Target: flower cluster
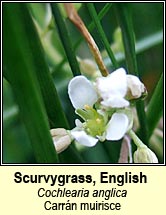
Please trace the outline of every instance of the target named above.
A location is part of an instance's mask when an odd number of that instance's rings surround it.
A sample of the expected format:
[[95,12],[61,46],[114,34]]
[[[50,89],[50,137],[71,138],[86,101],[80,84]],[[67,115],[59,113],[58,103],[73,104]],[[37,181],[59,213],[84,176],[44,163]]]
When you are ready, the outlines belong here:
[[74,77],[69,83],[68,88],[68,93],[72,104],[76,111],[76,114],[82,118],[83,122],[78,119],[76,121],[76,126],[70,133],[72,138],[76,140],[80,144],[91,147],[95,145],[98,141],[111,140],[120,140],[125,134],[130,128],[131,130],[133,120],[132,113],[130,109],[130,102],[141,97],[145,94],[146,90],[142,82],[135,76],[126,74],[126,72],[123,68],[119,68],[110,74],[106,77],[98,77],[95,82],[92,82],[82,75]]
[[[137,136],[132,129],[133,123],[133,113],[131,109],[131,105],[133,101],[143,97],[146,95],[146,89],[141,81],[135,76],[126,74],[126,72],[123,68],[119,68],[106,77],[99,77],[94,81],[92,82],[82,75],[74,77],[69,83],[68,90],[69,97],[76,113],[82,120],[76,119],[75,121],[76,127],[69,132],[62,128],[52,129],[51,132],[57,154],[63,151],[71,144],[72,140],[76,140],[79,144],[90,147],[95,146],[98,141],[112,140],[113,141],[120,140],[127,133],[133,140],[137,147],[137,149],[134,153],[134,163],[158,163],[158,160],[156,156]],[[125,162],[127,162],[127,157],[129,153],[131,158],[131,152],[129,151],[130,145],[128,141],[128,147],[124,146],[121,152],[126,154],[122,154],[119,161],[125,158]]]

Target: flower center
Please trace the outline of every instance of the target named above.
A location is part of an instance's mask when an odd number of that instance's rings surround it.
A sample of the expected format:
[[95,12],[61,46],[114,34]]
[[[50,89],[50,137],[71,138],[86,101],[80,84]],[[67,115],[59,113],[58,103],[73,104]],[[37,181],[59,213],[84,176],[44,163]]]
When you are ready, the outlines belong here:
[[85,121],[84,126],[85,129],[88,134],[95,137],[96,136],[102,136],[105,130],[106,122],[106,121],[102,115],[98,113],[95,109],[85,104],[84,109],[77,109],[76,112],[81,118]]

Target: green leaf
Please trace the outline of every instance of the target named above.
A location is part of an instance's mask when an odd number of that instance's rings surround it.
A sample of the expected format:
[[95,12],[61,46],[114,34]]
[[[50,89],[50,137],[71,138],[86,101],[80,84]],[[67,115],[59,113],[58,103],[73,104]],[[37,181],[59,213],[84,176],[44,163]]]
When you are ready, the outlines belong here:
[[28,33],[27,34],[29,41],[30,48],[32,49],[33,53],[33,58],[34,64],[36,68],[35,69],[40,86],[44,101],[50,125],[51,128],[56,127],[70,128],[69,127],[69,126],[65,116],[61,105],[59,96],[58,95],[52,78],[45,58],[43,49],[37,33],[34,26],[32,22],[33,21],[29,19],[28,21],[27,19],[27,25],[31,26]]
[[[51,6],[54,18],[59,32],[60,38],[64,47],[72,72],[74,76],[79,75],[80,73],[80,71],[78,63],[75,56],[74,52],[67,29],[62,16],[58,7],[58,4],[56,3],[52,4],[51,5]],[[80,163],[82,162],[82,158],[78,155],[78,152],[75,147],[73,143],[72,145],[69,146],[68,150],[65,151],[60,157],[61,162],[69,162]]]
[[[135,46],[135,42],[134,31],[132,21],[131,12],[130,3],[116,3],[115,6],[117,16],[122,33],[123,41],[125,52],[126,61],[127,67],[129,73],[134,75],[139,76],[137,65],[136,55]],[[136,107],[139,121],[140,127],[140,136],[141,140],[147,144],[148,140],[147,135],[147,125],[145,111],[144,107],[144,103],[143,101],[139,101],[136,103]]]
[[9,4],[4,2],[3,7],[3,39],[4,37],[3,43],[4,47],[3,58],[3,62],[5,69],[5,75],[9,81],[11,85],[16,98],[16,100],[19,106],[20,114],[28,132],[31,142],[36,160],[37,163],[57,163],[58,159],[54,147],[51,136],[50,137],[49,127],[40,88],[36,74],[36,67],[34,59],[34,56],[37,56],[37,52],[41,57],[40,50],[36,49],[32,49],[31,42],[37,43],[36,38],[32,38],[30,34],[32,33],[33,26],[31,17],[25,4],[15,3]]
[[51,6],[53,14],[57,27],[57,28],[59,32],[60,38],[64,47],[66,53],[71,69],[74,76],[79,75],[80,75],[80,71],[78,63],[76,59],[76,56],[70,39],[65,23],[58,7],[57,3],[51,3]]
[[[163,40],[163,31],[159,31],[155,33],[143,38],[138,41],[136,41],[135,48],[136,50],[136,54],[139,54],[144,52],[152,48],[157,46],[158,45],[162,44]],[[125,57],[124,53],[120,52],[119,52],[115,54],[115,57],[118,62],[124,61]],[[112,63],[111,63],[109,58],[107,56],[104,60],[105,65],[108,67],[112,66]]]
[[108,154],[103,145],[104,144],[99,142],[95,147],[86,147],[86,148],[82,150],[81,154],[86,162],[87,163],[111,163],[110,156],[109,158]]
[[126,64],[127,64],[128,72],[130,73],[138,76],[137,61],[136,62],[135,46],[134,33],[131,16],[131,12],[130,3],[118,3],[116,4],[115,5],[116,13],[120,27],[122,32],[123,42],[125,50]]
[[111,49],[109,42],[107,38],[101,25],[97,14],[94,6],[93,3],[90,3],[86,4],[86,5],[93,20],[98,31],[102,42],[111,60],[114,67],[114,69],[118,68],[118,64]]
[[163,85],[163,73],[162,73],[151,99],[148,105],[147,112],[147,116],[148,130],[148,138],[150,138],[157,124],[163,113],[163,90],[164,92]]
[[120,153],[122,142],[121,140],[117,141],[106,141],[102,144],[104,144],[104,148],[107,153],[108,157],[109,155],[110,163],[118,163],[119,158],[120,154]]
[[76,147],[71,146],[69,147],[68,148],[68,149],[63,152],[59,155],[60,162],[63,163],[85,163],[84,160],[80,154],[75,148]]

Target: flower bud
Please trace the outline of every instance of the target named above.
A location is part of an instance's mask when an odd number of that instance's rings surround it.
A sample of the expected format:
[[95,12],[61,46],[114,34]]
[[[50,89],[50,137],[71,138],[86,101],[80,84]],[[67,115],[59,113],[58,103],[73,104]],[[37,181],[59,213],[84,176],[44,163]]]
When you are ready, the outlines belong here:
[[70,136],[68,132],[66,132],[68,131],[62,128],[58,128],[56,129],[51,129],[50,131],[54,144],[55,148],[58,154],[59,153],[60,153],[66,149],[71,143],[71,141],[72,141]]
[[136,99],[142,97],[146,96],[147,95],[147,91],[144,85],[139,79],[138,77],[131,75],[127,75],[127,87],[128,89],[127,94],[126,96],[128,100]]
[[100,76],[101,76],[100,72],[97,68],[96,64],[90,59],[82,59],[78,57],[77,58],[77,59],[80,65],[81,73],[86,76],[90,78],[90,79],[93,78]]
[[134,154],[134,163],[158,163],[158,160],[154,152],[149,149],[148,147],[144,146],[142,147],[138,147]]

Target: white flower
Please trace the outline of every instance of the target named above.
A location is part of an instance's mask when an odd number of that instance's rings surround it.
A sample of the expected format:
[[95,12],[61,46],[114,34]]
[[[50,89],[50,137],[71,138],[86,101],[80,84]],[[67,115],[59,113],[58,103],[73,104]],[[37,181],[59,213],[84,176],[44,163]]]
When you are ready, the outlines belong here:
[[[119,112],[120,113],[116,112],[111,115],[111,119],[108,119],[108,114],[100,109],[96,110],[92,106],[98,101],[98,97],[93,84],[89,80],[83,76],[78,76],[73,78],[70,82],[68,86],[68,91],[70,99],[73,105],[76,110],[76,112],[85,122],[82,123],[78,120],[76,120],[76,127],[71,132],[71,136],[78,142],[83,145],[91,147],[95,145],[98,141],[98,140],[102,141],[107,140],[117,140],[121,139],[128,130],[129,122],[128,116],[123,111]],[[124,70],[122,69],[115,74],[111,73],[111,80],[114,84],[110,92],[109,83],[110,77],[102,83],[103,79],[102,77],[98,84],[101,86],[100,91],[104,99],[110,102],[109,97],[114,101],[114,106],[119,107],[127,105],[128,107],[128,101],[122,97],[126,94],[127,88],[126,75]],[[117,78],[117,74],[122,75],[122,84],[118,86],[118,84],[114,82]],[[111,97],[111,93],[114,93],[114,97]],[[102,89],[102,84],[104,84],[104,89]],[[119,103],[123,103],[123,105],[119,105]]]
[[103,100],[101,103],[104,107],[109,108],[121,108],[129,106],[129,102],[124,98],[127,92],[127,78],[125,70],[122,68],[116,70],[106,77],[102,77],[97,79],[96,86],[98,92],[100,96]]
[[[69,97],[73,106],[76,110],[75,112],[83,119],[83,123],[78,119],[75,120],[76,127],[70,131],[66,131],[65,129],[55,129],[51,130],[51,132],[56,150],[59,153],[66,149],[70,144],[73,139],[79,143],[85,146],[91,147],[95,146],[98,141],[102,142],[106,140],[116,141],[121,139],[125,134],[131,130],[133,123],[133,115],[131,109],[127,108],[130,104],[127,99],[133,99],[141,97],[145,90],[144,86],[137,77],[131,75],[127,75],[124,69],[120,68],[115,71],[106,77],[99,77],[96,82],[90,82],[86,77],[82,76],[77,76],[72,79],[69,83],[68,87],[68,91]],[[156,160],[152,153],[147,149],[147,159],[151,159],[154,163]],[[136,158],[134,159],[137,160],[137,151],[135,154]]]

